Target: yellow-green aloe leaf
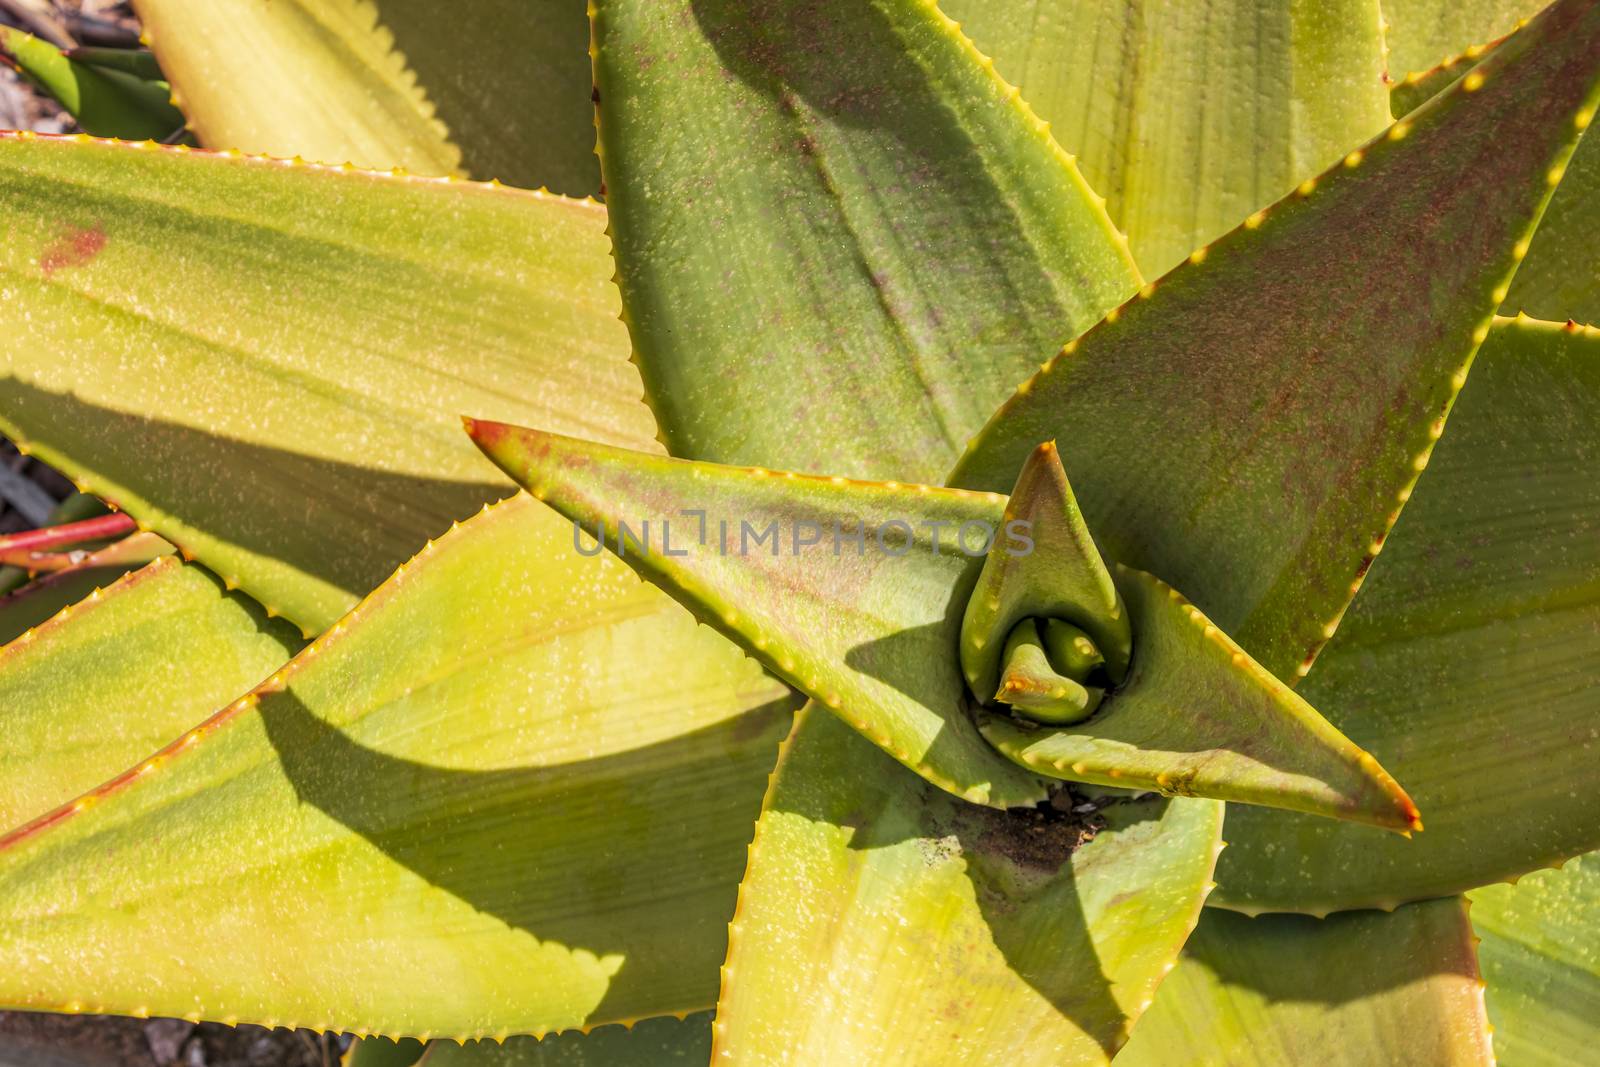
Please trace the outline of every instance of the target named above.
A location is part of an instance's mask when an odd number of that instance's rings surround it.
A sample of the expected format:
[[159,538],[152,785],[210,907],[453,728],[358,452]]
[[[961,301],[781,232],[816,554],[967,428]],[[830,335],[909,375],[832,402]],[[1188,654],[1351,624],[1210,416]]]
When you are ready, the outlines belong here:
[[788,690],[617,562],[603,557],[554,568],[549,561],[570,550],[571,529],[521,494],[440,539],[268,680],[127,773],[0,840],[0,1007],[186,1016],[412,1036],[482,1037],[574,1027],[709,1006],[752,820],[794,701]]
[[1222,805],[1214,801],[1060,793],[1057,802],[1032,812],[1002,812],[962,802],[899,768],[813,704],[802,711],[766,800],[734,923],[716,1022],[714,1062],[781,1064],[919,1064],[1106,1063],[1143,1010],[1197,919],[1218,849]]
[[302,644],[293,627],[267,618],[256,603],[228,590],[206,570],[166,554],[98,590],[85,590],[83,599],[0,648],[0,831],[10,830],[85,793],[167,743],[283,664]]
[[68,569],[43,576],[21,588],[0,598],[0,642],[7,642],[56,615],[61,609],[77,603],[96,589],[108,586],[120,576],[172,551],[172,547],[153,533],[139,533],[86,555],[81,561]]
[[1367,1067],[1378,1064],[1425,1064],[1431,1067],[1493,1067],[1481,980],[1463,900],[1449,899],[1410,905],[1393,913],[1355,912],[1320,920],[1304,916],[1271,916],[1254,919],[1208,909],[1152,1007],[1115,1063],[1120,1067]]
[[1487,342],[1415,497],[1383,545],[1362,593],[1300,692],[1402,780],[1425,814],[1428,829],[1411,841],[1394,841],[1313,819],[1233,808],[1216,901],[1245,911],[1371,907],[1463,891],[1600,847],[1600,813],[1593,802],[1600,734],[1600,331],[1523,320],[1501,320]]
[[1106,201],[1111,218],[1125,231],[1145,277],[1156,278],[1264,205],[1272,203],[1383,129],[1390,122],[1379,11],[1371,0],[1297,0],[1269,4],[1250,0],[1182,0],[1157,4],[1134,0],[945,0],[940,5],[1015,84]]
[[502,468],[591,536],[591,552],[608,549],[927,780],[970,801],[1000,807],[1031,805],[1044,796],[1037,774],[1105,785],[1271,804],[1405,830],[1419,827],[1416,808],[1388,774],[1169,588],[1147,575],[1123,569],[1118,581],[1134,618],[1134,667],[1089,720],[1071,728],[1029,728],[1006,718],[979,716],[961,673],[957,653],[963,616],[987,554],[1045,551],[1053,534],[1019,527],[1005,497],[920,485],[859,482],[665,458],[494,423],[471,422],[468,431]]
[[1423,466],[1553,186],[1581,131],[1573,118],[1593,107],[1600,78],[1600,7],[1585,0],[1561,0],[1477,67],[1482,79],[1447,93],[1202,252],[1068,348],[1019,389],[978,436],[951,481],[970,488],[1002,489],[1038,441],[1057,438],[1084,515],[1108,555],[1173,583],[1277,676],[1304,674],[1353,596],[1372,543],[1390,527]]
[[680,1019],[668,1016],[643,1019],[628,1027],[604,1026],[585,1032],[554,1033],[542,1039],[515,1037],[501,1044],[478,1042],[457,1045],[441,1042],[432,1045],[421,1067],[675,1067],[702,1067],[710,1061],[712,1013],[700,1011]]
[[169,101],[168,87],[131,73],[80,63],[52,44],[10,26],[0,25],[0,62],[15,67],[57,100],[87,132],[103,136],[164,140],[184,130],[184,117]]
[[1402,118],[1452,84],[1480,61],[1499,41],[1466,45],[1461,52],[1424,71],[1409,72],[1401,79],[1392,84],[1390,94],[1392,114]]
[[1507,36],[1549,4],[1551,0],[1380,0],[1384,21],[1389,73],[1392,81],[1401,83],[1408,74],[1429,71],[1469,48]]
[[402,167],[431,176],[458,172],[582,197],[598,190],[587,27],[583,4],[555,0],[475,0],[468,4],[399,0],[136,0],[144,31],[196,133],[207,146],[373,167]]
[[1473,891],[1471,918],[1482,941],[1477,950],[1487,984],[1488,1008],[1498,1060],[1509,1067],[1576,1067],[1592,1060],[1600,1034],[1596,1021],[1596,1006],[1600,1004],[1600,940],[1595,925],[1600,916],[1600,855],[1590,854],[1570,860],[1562,869],[1534,872],[1513,885],[1495,885]]
[[850,475],[938,482],[970,435],[1031,367],[1136,289],[1140,278],[1097,198],[1026,107],[930,0],[777,0],[753,6],[740,0],[596,0],[593,18],[601,159],[625,309],[649,395],[670,449],[680,456]]
[[406,179],[200,152],[0,134],[0,211],[8,226],[0,261],[0,430],[311,633],[324,628],[432,537],[513,488],[459,433],[458,412],[483,412],[645,448],[655,439],[612,286],[604,210],[592,203],[458,182]]

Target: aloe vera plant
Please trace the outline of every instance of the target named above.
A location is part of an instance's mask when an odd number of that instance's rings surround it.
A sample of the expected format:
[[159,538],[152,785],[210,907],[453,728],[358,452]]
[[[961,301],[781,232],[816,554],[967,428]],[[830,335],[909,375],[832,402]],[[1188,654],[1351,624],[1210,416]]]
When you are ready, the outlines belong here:
[[353,1061],[390,1062],[465,1063],[1493,1063],[1584,1063],[1600,998],[1593,751],[1600,729],[1600,354],[1593,148],[1581,139],[1600,98],[1600,3],[1335,3],[842,0],[598,0],[582,5],[477,0],[451,16],[411,0],[138,0],[153,53],[129,77],[166,81],[201,149],[0,133],[0,430],[136,521],[140,532],[0,601],[0,878],[0,1006],[336,1028],[362,1036]]

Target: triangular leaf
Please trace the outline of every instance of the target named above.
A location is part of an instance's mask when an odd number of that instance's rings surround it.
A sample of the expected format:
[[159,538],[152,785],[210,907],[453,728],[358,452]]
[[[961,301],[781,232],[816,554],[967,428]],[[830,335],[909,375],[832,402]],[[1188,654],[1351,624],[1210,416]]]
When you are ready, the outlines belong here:
[[1016,481],[1002,519],[1008,533],[1016,522],[1030,533],[1028,553],[989,552],[964,613],[960,654],[964,675],[972,692],[986,696],[995,691],[1002,667],[1002,653],[1013,627],[1026,618],[1062,620],[1088,633],[1106,661],[1107,682],[1120,682],[1126,673],[1132,646],[1129,625],[1115,584],[1085,524],[1052,443],[1046,443],[1030,455]]
[[461,173],[579,196],[598,190],[586,21],[581,4],[516,0],[475,0],[470,4],[441,4],[427,0],[206,0],[137,0],[145,34],[170,77],[193,129],[207,146],[373,167],[403,167],[427,175]]
[[654,447],[654,427],[642,403],[613,286],[603,210],[594,204],[459,183],[401,179],[195,152],[0,134],[0,209],[8,227],[0,258],[0,429],[310,632],[321,630],[435,535],[513,489],[461,436],[455,413],[465,408],[537,422],[638,447]]
[[612,559],[551,565],[570,544],[570,530],[540,505],[520,494],[440,540],[271,678],[137,767],[0,842],[0,1004],[33,1009],[173,1015],[415,1036],[481,1037],[568,1028],[709,1005],[752,821],[793,701],[791,693]]
[[[670,459],[494,423],[469,422],[469,430],[488,455],[533,492],[768,665],[928,780],[969,800],[1001,807],[1033,803],[1043,794],[1036,779],[1006,765],[973,726],[974,703],[957,667],[958,631],[985,552],[1021,551],[1020,532],[1007,528],[1007,498],[920,485],[866,483]],[[1012,759],[1038,773],[1097,783],[1277,804],[1404,829],[1416,827],[1416,809],[1382,769],[1166,587],[1146,575],[1128,574],[1120,583],[1136,619],[1133,672],[1088,722],[1072,730],[1030,730],[996,718],[985,727]],[[624,536],[623,524],[658,531],[653,547]],[[840,531],[859,531],[861,551],[845,547]],[[1064,745],[1060,758],[1040,759],[1029,740],[1053,754]],[[752,549],[753,529],[770,536]]]
[[1600,779],[1600,404],[1600,333],[1553,324],[1503,320],[1492,332],[1419,489],[1391,535],[1342,628],[1300,691],[1358,744],[1371,749],[1404,783],[1426,815],[1428,830],[1410,842],[1384,839],[1327,822],[1279,813],[1263,819],[1249,809],[1231,810],[1217,901],[1246,911],[1392,907],[1398,902],[1459,892],[1600,847],[1600,813],[1592,798]]
[[1305,1063],[1328,1067],[1370,1067],[1377,1064],[1426,1064],[1432,1067],[1492,1067],[1494,1062],[1470,927],[1462,900],[1452,899],[1411,905],[1392,913],[1361,912],[1319,920],[1301,916],[1249,918],[1207,910],[1151,1009],[1116,1062],[1119,1067],[1280,1067]]
[[1172,588],[1144,573],[1119,567],[1118,576],[1137,639],[1132,671],[1091,720],[1072,726],[1037,727],[997,715],[980,720],[981,733],[999,750],[1036,773],[1100,784],[1268,805],[1371,824],[1405,832],[1422,828],[1415,804],[1371,755],[1354,745],[1300,697],[1258,665]]
[[951,484],[1003,490],[1034,445],[1055,438],[1090,527],[1108,555],[1171,581],[1279,677],[1305,671],[1338,622],[1373,551],[1410,493],[1545,202],[1580,131],[1574,118],[1593,107],[1600,70],[1600,8],[1584,0],[1562,0],[1483,62],[1481,80],[1437,99],[1292,197],[1251,219],[1078,341],[1018,391],[974,442]]
[[779,0],[754,6],[740,0],[596,0],[593,19],[600,148],[624,304],[642,373],[666,441],[678,456],[861,476],[939,481],[971,434],[1031,367],[1138,287],[1138,271],[1095,196],[1016,95],[929,0]]
[[1315,3],[1264,3],[1254,0],[993,0],[941,0],[941,6],[1015,84],[1106,201],[1111,218],[1124,229],[1145,276],[1155,278],[1259,208],[1282,197],[1389,123],[1378,5],[1367,0],[1319,0]]
[[[916,773],[972,801],[1002,807],[1033,804],[1046,796],[1040,780],[994,752],[973,726],[957,658],[962,613],[990,540],[998,537],[1005,497],[893,483],[866,483],[668,459],[501,424],[473,421],[468,430],[492,460],[575,523],[571,551],[578,551],[576,527],[604,536],[605,545],[783,677],[807,691]],[[648,546],[624,540],[624,525],[633,535],[656,533]]]
[[1016,1062],[1023,1049],[1030,1063],[1104,1064],[1125,1039],[1196,921],[1218,847],[1222,805],[1210,801],[1059,795],[1052,804],[1033,812],[994,812],[946,795],[902,770],[814,704],[801,712],[764,806],[734,922],[715,1028],[715,1054],[741,1064],[770,1057],[788,1063],[961,1065]]

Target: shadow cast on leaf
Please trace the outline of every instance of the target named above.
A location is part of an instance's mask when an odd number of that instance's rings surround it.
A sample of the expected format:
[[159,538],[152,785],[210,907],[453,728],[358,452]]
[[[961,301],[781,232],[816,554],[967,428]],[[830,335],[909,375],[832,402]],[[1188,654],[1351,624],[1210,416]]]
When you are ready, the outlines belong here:
[[[762,784],[795,704],[791,698],[761,706],[733,719],[650,746],[572,763],[478,771],[444,768],[377,751],[316,715],[290,690],[263,695],[258,708],[267,736],[297,796],[374,845],[392,860],[482,912],[546,941],[625,959],[592,1018],[611,1019],[619,1001],[636,1003],[654,987],[682,987],[685,969],[702,962],[707,996],[713,996],[748,836],[758,812]],[[701,919],[663,931],[648,902],[687,893],[718,895],[718,903],[690,911]],[[715,810],[694,802],[710,790],[722,790]]]

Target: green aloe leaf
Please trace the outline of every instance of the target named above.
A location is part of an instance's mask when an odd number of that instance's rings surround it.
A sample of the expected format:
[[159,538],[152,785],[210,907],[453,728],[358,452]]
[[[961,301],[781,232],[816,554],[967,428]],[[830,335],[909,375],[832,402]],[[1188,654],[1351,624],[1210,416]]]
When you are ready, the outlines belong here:
[[702,1011],[683,1018],[659,1017],[641,1020],[628,1027],[604,1026],[582,1033],[572,1032],[550,1035],[540,1040],[528,1037],[513,1038],[500,1045],[480,1042],[458,1046],[440,1042],[431,1047],[422,1067],[673,1067],[703,1067],[711,1058],[712,1013]]
[[[1500,309],[1503,314],[1523,313],[1556,321],[1572,320],[1590,323],[1600,321],[1600,238],[1596,237],[1595,205],[1600,202],[1600,141],[1585,137],[1574,151]],[[1394,114],[1404,115],[1468,73],[1494,45],[1473,44],[1465,40],[1463,52],[1428,71],[1407,76],[1392,88]],[[1586,126],[1593,115],[1582,118]]]
[[442,4],[429,0],[206,0],[136,0],[146,35],[172,82],[192,128],[207,146],[374,167],[398,166],[429,175],[464,173],[582,197],[598,189],[586,21],[582,4],[551,0],[474,0],[469,4]]
[[1593,108],[1600,74],[1600,8],[1583,0],[1561,0],[1478,67],[1482,80],[1438,100],[1201,253],[1067,349],[1016,392],[973,443],[951,483],[972,488],[1003,489],[1038,441],[1056,438],[1085,515],[1107,555],[1171,581],[1276,675],[1303,674],[1342,616],[1373,551],[1409,496],[1554,183],[1581,130],[1573,119]]
[[[817,698],[909,768],[970,801],[1002,807],[1034,804],[1046,796],[1040,780],[994,752],[973,726],[957,657],[963,609],[982,563],[981,547],[999,531],[1005,497],[893,483],[864,483],[670,459],[478,420],[468,428],[485,453],[538,497],[572,520],[574,552],[578,527],[603,537],[608,548],[783,677]],[[623,527],[649,541],[637,547],[623,537]],[[976,553],[962,549],[963,526]]]
[[[1003,808],[1031,804],[1043,797],[1041,783],[997,755],[973,725],[974,706],[956,658],[963,618],[985,554],[1023,550],[1006,497],[919,485],[857,482],[671,459],[494,423],[472,422],[468,429],[486,453],[541,500],[581,526],[626,562],[930,782],[971,801]],[[1122,569],[1118,583],[1134,617],[1135,666],[1092,719],[1074,728],[1034,729],[993,717],[982,729],[1001,751],[1034,773],[1092,783],[1275,804],[1402,829],[1417,827],[1416,808],[1385,772],[1169,588],[1150,576]],[[1046,547],[1056,535],[1041,528],[1033,539]]]
[[601,156],[625,308],[649,395],[671,451],[684,457],[923,481],[940,480],[970,435],[1030,368],[1137,288],[1140,276],[1094,194],[1012,90],[928,0],[770,0],[597,0],[593,16]]
[[1429,71],[1471,46],[1487,43],[1512,33],[1523,21],[1532,17],[1549,4],[1551,0],[1381,0],[1390,75],[1393,81],[1401,82],[1407,74]]
[[1502,320],[1492,332],[1416,496],[1386,541],[1360,598],[1300,691],[1358,744],[1370,749],[1403,781],[1426,815],[1427,831],[1412,841],[1390,841],[1317,820],[1275,813],[1266,819],[1243,807],[1229,812],[1229,848],[1220,866],[1218,902],[1243,910],[1309,910],[1379,906],[1470,889],[1600,847],[1600,816],[1592,800],[1600,750],[1600,416],[1600,332],[1545,323]]
[[1600,999],[1600,944],[1595,925],[1600,913],[1600,856],[1590,854],[1570,860],[1560,871],[1536,871],[1514,885],[1489,886],[1472,892],[1472,922],[1482,941],[1477,950],[1487,983],[1488,1010],[1500,1063],[1520,1067],[1560,1067],[1585,1063],[1593,1057],[1598,1037],[1593,1007]]
[[570,546],[570,530],[522,494],[442,538],[271,678],[125,775],[0,840],[0,1004],[14,1008],[172,1015],[414,1036],[482,1037],[586,1025],[708,1006],[757,802],[794,702],[787,690],[614,560],[550,566]]
[[603,210],[593,203],[445,181],[403,179],[203,153],[0,134],[0,209],[8,227],[0,261],[0,429],[308,632],[320,631],[437,533],[513,489],[460,435],[457,412],[480,411],[637,446],[654,443],[612,284]]
[[90,790],[162,746],[283,664],[302,644],[293,628],[267,618],[257,604],[229,591],[211,573],[167,555],[97,591],[84,590],[84,598],[0,649],[0,831],[11,829]]
[[1432,1067],[1492,1067],[1494,1062],[1470,927],[1462,900],[1448,899],[1406,906],[1392,914],[1360,912],[1319,920],[1302,916],[1243,917],[1208,909],[1152,1007],[1117,1061],[1118,1067],[1278,1067],[1285,1064],[1317,1064],[1323,1067],[1370,1067],[1375,1064],[1426,1064]]
[[1144,275],[1154,279],[1258,209],[1286,194],[1383,129],[1390,122],[1379,12],[1370,0],[1306,0],[1267,4],[1251,0],[1187,0],[1154,4],[1137,0],[944,0],[941,6],[1020,90],[1106,201],[1111,218],[1125,231]]
[[397,1042],[385,1037],[355,1038],[341,1060],[340,1067],[412,1067],[420,1061],[428,1047],[414,1039],[403,1039]]
[[735,919],[716,1023],[716,1054],[733,1062],[978,1064],[1015,1062],[1019,1048],[1039,1062],[1104,1063],[1123,1041],[1197,919],[1219,844],[1221,804],[1211,801],[1059,795],[1059,803],[1031,813],[1000,812],[963,802],[904,772],[813,703],[802,712],[765,804]]
[[1134,669],[1091,720],[1069,727],[1037,727],[998,715],[980,718],[980,731],[998,750],[1036,773],[1104,785],[1154,789],[1169,795],[1204,796],[1336,817],[1405,832],[1422,829],[1417,807],[1373,757],[1355,745],[1284,684],[1264,670],[1171,587],[1142,572],[1119,567],[1118,576],[1137,639]]
[[139,533],[89,554],[73,567],[38,578],[15,592],[0,597],[0,642],[9,642],[26,631],[45,622],[66,607],[80,602],[95,590],[108,586],[122,575],[174,550],[155,534]]
[[56,99],[77,121],[85,131],[102,136],[164,140],[184,129],[184,115],[169,102],[170,90],[165,83],[145,79],[133,73],[81,63],[53,45],[9,26],[0,25],[0,63],[11,64]]

